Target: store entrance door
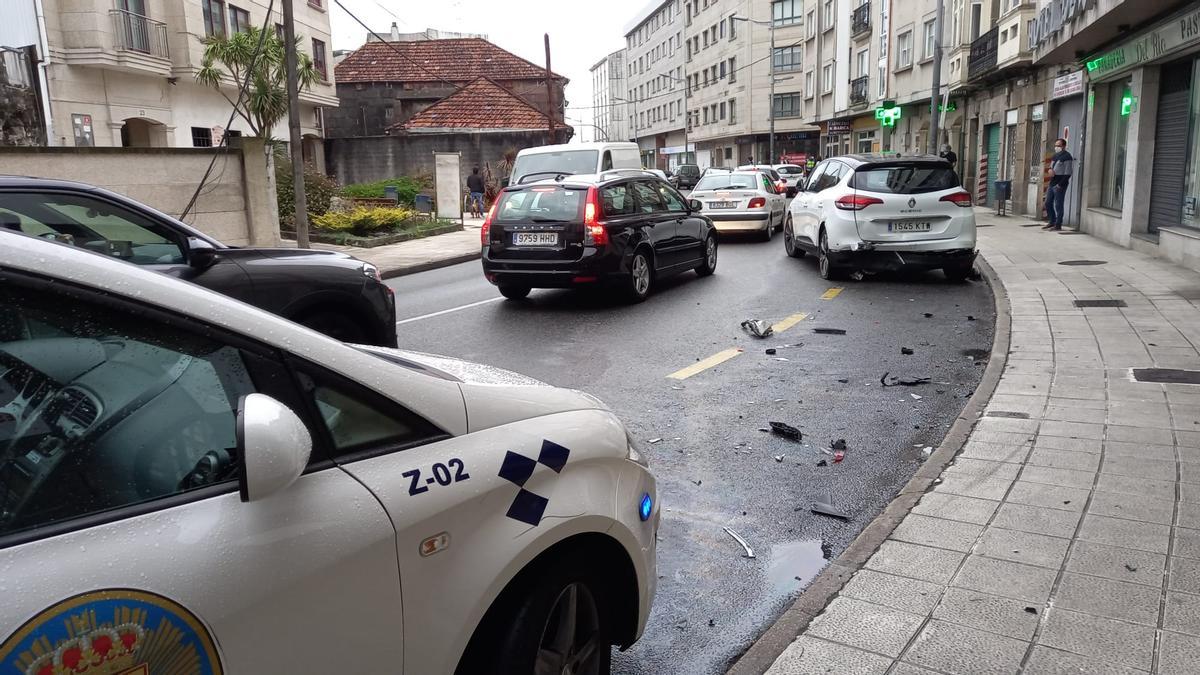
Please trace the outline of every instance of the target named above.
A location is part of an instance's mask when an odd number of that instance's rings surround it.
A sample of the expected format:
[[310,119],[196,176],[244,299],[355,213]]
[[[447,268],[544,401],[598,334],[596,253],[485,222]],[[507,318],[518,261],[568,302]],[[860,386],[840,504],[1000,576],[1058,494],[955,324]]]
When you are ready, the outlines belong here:
[[989,124],[984,127],[984,152],[987,156],[986,191],[986,205],[990,207],[995,205],[996,197],[996,189],[995,182],[999,179],[1000,159],[1000,124]]
[[1072,178],[1069,183],[1064,201],[1064,225],[1078,227],[1079,221],[1083,172],[1082,164],[1084,99],[1081,95],[1055,102],[1054,118],[1056,122],[1054,134],[1049,140],[1047,154],[1053,153],[1053,141],[1057,138],[1067,139],[1067,149],[1075,159]]
[[1163,66],[1160,75],[1160,87],[1156,125],[1154,158],[1148,222],[1148,232],[1157,232],[1160,227],[1178,226],[1181,222],[1185,188],[1191,96],[1192,60],[1188,60]]

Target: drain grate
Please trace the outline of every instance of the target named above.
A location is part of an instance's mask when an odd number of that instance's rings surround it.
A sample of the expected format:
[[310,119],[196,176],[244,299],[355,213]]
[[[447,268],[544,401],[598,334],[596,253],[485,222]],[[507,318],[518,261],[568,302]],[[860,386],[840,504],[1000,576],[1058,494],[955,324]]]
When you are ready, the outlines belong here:
[[1066,261],[1062,261],[1058,263],[1059,265],[1070,266],[1086,266],[1103,265],[1107,263],[1107,261],[1090,260],[1070,260]]
[[1025,412],[1003,411],[990,411],[984,416],[994,418],[1025,419],[1030,419],[1030,414]]
[[1146,383],[1179,384],[1200,385],[1200,371],[1192,370],[1153,368],[1135,368],[1130,370],[1134,381]]
[[1074,300],[1074,306],[1082,308],[1104,307],[1107,308],[1118,308],[1127,306],[1125,300],[1113,299],[1086,299],[1082,300]]

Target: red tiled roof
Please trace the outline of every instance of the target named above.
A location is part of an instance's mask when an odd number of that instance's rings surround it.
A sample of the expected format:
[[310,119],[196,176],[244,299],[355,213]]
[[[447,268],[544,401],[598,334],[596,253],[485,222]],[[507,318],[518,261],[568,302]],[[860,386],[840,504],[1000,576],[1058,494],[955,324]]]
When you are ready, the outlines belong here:
[[405,121],[392,126],[391,130],[412,130],[449,128],[462,129],[539,129],[548,127],[547,116],[518,97],[489,79],[480,77],[455,93],[441,100]]
[[[338,83],[373,82],[438,82],[444,80],[463,84],[484,76],[497,80],[524,79],[545,79],[545,69],[480,38],[461,38],[396,43],[368,42],[335,66],[335,78]],[[560,75],[554,74],[557,79],[567,80]]]

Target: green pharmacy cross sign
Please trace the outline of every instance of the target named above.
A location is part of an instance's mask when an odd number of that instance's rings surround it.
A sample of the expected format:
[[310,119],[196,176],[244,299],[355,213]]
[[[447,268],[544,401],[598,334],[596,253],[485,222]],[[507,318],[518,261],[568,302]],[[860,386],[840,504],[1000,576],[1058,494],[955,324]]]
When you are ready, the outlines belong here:
[[890,105],[886,105],[875,109],[875,118],[881,121],[882,126],[889,127],[894,127],[896,123],[902,116],[902,109],[894,104]]

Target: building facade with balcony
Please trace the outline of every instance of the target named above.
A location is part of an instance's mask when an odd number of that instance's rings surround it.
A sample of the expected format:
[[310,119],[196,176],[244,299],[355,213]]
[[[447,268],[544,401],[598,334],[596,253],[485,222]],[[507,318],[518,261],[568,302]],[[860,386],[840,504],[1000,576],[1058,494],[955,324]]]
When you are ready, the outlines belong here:
[[685,38],[685,0],[653,0],[626,26],[624,57],[624,92],[611,100],[615,103],[625,103],[629,123],[626,130],[627,139],[638,143],[644,167],[668,170],[693,160],[686,143]]
[[623,141],[629,137],[626,117],[628,105],[622,102],[628,91],[626,84],[626,69],[624,63],[624,50],[618,50],[605,57],[592,66],[590,70],[592,76],[594,140],[601,141]]
[[[197,82],[206,36],[224,36],[255,26],[281,31],[282,14],[267,18],[264,0],[10,0],[41,18],[21,35],[0,32],[0,40],[37,45],[47,97],[48,136],[51,145],[78,146],[192,147],[218,145],[223,134],[239,135],[250,132],[245,122],[237,117],[228,125],[232,107],[226,97],[236,98],[239,85],[230,78],[219,91]],[[306,154],[322,166],[322,106],[336,106],[329,53],[330,31],[326,0],[309,0],[295,5],[296,33],[302,38],[301,49],[309,53],[324,80],[301,93],[301,122]],[[271,133],[276,138],[288,138],[286,118]]]
[[1200,3],[1181,3],[1162,0],[1081,0],[1070,3],[1039,3],[1030,41],[1036,64],[1064,73],[1055,81],[1061,93],[1069,90],[1079,112],[1074,127],[1059,123],[1053,135],[1068,136],[1068,147],[1078,160],[1067,209],[1073,197],[1080,229],[1118,244],[1200,270]]

